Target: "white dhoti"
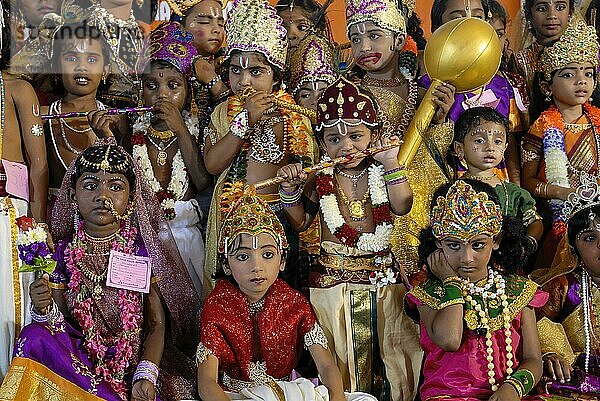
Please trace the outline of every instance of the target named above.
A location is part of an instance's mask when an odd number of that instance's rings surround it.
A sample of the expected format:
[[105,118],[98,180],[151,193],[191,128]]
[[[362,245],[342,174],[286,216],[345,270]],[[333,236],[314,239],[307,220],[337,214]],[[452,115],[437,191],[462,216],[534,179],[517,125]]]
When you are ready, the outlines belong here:
[[14,219],[27,214],[28,203],[21,199],[1,197],[0,202],[0,383],[2,382],[10,364],[16,339],[22,327],[31,321],[29,307],[30,303],[29,292],[29,285],[35,278],[33,273],[19,273],[20,262],[17,251],[16,236],[18,230]]
[[310,288],[310,300],[318,320],[328,339],[330,348],[342,375],[342,379],[346,390],[371,392],[382,385],[373,382],[376,378],[376,371],[381,370],[376,365],[376,361],[380,358],[384,366],[384,373],[390,387],[388,391],[384,389],[382,397],[396,401],[412,401],[416,397],[420,369],[423,355],[419,342],[419,327],[403,312],[403,300],[407,291],[405,286],[401,284],[390,285],[376,289],[373,285],[342,283],[329,288]]
[[[291,382],[281,381],[274,382],[271,386],[265,385],[244,389],[239,393],[226,392],[231,400],[258,401],[329,401],[328,389],[324,385],[316,386],[310,381],[302,377]],[[363,393],[346,393],[346,401],[377,401],[376,397]],[[274,388],[275,383],[278,387]]]
[[168,223],[181,257],[186,267],[193,284],[198,294],[202,295],[204,269],[205,249],[203,240],[200,229],[200,224],[202,215],[198,203],[196,199],[191,199],[187,201],[176,201],[175,206],[176,217]]

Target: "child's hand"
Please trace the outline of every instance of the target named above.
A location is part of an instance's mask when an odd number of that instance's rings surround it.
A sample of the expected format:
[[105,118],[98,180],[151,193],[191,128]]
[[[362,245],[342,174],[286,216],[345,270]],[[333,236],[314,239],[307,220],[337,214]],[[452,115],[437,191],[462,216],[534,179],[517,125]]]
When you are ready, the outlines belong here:
[[161,120],[165,123],[169,130],[173,131],[176,135],[180,135],[187,131],[187,128],[181,114],[180,110],[172,103],[168,101],[161,100],[154,104],[154,113],[157,119]]
[[451,108],[454,103],[454,99],[455,87],[450,84],[446,83],[442,83],[437,86],[432,92],[433,96],[433,102],[437,107],[437,109],[432,121],[432,122],[437,124],[444,123],[449,112]]
[[108,110],[94,110],[87,113],[88,122],[90,126],[96,135],[101,138],[108,137],[114,137],[112,130],[117,124],[115,116],[107,114]]
[[511,384],[505,383],[490,397],[489,401],[519,401],[520,399],[515,389]]
[[131,396],[131,401],[156,401],[156,390],[153,384],[149,380],[141,379],[143,380],[136,381],[133,385]]
[[573,370],[572,366],[563,358],[556,354],[552,353],[547,355],[543,357],[543,364],[544,374],[553,380],[558,380],[562,383],[564,383],[571,380],[571,377]]
[[49,280],[49,275],[45,272],[42,277],[36,280],[30,284],[29,290],[29,294],[35,311],[39,314],[44,314],[46,309],[52,304],[52,298],[48,280]]
[[215,66],[208,61],[199,57],[194,63],[194,68],[195,74],[197,79],[204,84],[206,84],[216,77],[217,75],[215,71]]
[[[398,163],[397,158],[399,150],[399,146],[387,150],[380,152],[374,155],[373,154],[373,158],[378,161],[382,164],[388,169],[392,168],[397,167]],[[401,141],[397,135],[391,135],[381,139],[374,142],[373,145],[375,147],[380,148],[395,144],[400,145]]]
[[277,176],[285,178],[287,180],[280,184],[283,190],[289,193],[297,190],[299,186],[302,186],[307,179],[308,175],[304,171],[301,163],[297,163],[295,164],[291,164],[281,167],[277,172]]
[[258,121],[262,119],[264,112],[273,106],[273,96],[263,91],[257,91],[247,98],[245,102],[244,107],[248,112],[249,125],[251,126],[255,125]]
[[456,276],[456,272],[452,268],[448,262],[445,255],[441,249],[436,249],[432,254],[428,256],[427,260],[427,264],[434,275],[442,281],[449,277]]

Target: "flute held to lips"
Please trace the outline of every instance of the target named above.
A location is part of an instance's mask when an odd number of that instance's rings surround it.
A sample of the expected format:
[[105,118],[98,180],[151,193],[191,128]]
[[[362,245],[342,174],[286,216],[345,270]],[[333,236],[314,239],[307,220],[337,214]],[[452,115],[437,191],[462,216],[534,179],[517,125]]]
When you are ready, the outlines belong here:
[[[138,113],[151,111],[155,110],[153,106],[145,106],[141,107],[130,107],[124,108],[108,109],[107,112],[108,115],[112,115],[132,113]],[[89,111],[87,112],[68,112],[57,114],[42,115],[42,120],[74,118],[81,117],[85,117],[88,115]]]

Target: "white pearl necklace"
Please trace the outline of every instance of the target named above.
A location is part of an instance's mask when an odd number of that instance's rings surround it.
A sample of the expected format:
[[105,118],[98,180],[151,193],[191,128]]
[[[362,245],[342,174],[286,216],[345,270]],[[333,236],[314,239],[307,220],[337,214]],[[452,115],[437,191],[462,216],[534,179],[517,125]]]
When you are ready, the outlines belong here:
[[[489,325],[489,313],[487,305],[488,299],[494,299],[499,298],[503,309],[504,330],[506,346],[505,348],[506,352],[507,365],[506,374],[510,376],[513,372],[514,361],[511,333],[511,317],[508,308],[507,296],[505,292],[506,284],[504,277],[499,273],[489,268],[489,276],[485,285],[481,287],[467,280],[461,279],[465,301],[469,303],[478,314],[481,327],[486,330],[486,356],[488,371],[489,382],[493,392],[498,391],[498,386],[495,379],[494,351],[491,338],[492,336]],[[480,296],[486,308],[482,308],[478,301],[472,296]],[[488,291],[495,285],[496,287],[495,293]]]

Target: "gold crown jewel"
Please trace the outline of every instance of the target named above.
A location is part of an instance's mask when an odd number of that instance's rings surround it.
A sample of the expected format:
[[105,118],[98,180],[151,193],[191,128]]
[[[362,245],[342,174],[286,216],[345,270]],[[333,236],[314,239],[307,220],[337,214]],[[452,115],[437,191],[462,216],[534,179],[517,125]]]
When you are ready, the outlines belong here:
[[358,23],[363,23],[368,21],[372,22],[380,27],[396,33],[406,34],[406,24],[404,16],[393,1],[387,0],[346,0],[346,19],[347,33],[349,36],[349,31],[351,26]]
[[597,69],[598,63],[599,45],[594,27],[586,25],[585,21],[580,21],[570,23],[558,41],[551,46],[544,49],[541,60],[542,69],[546,80],[550,80],[552,72],[563,68],[572,63],[589,63]]
[[227,251],[233,240],[241,234],[247,234],[254,237],[261,233],[268,233],[274,238],[282,250],[288,248],[288,244],[283,226],[269,205],[264,201],[258,197],[253,195],[244,195],[233,205],[230,211],[225,218],[220,231],[218,249],[219,253],[227,255]]
[[583,172],[580,176],[580,184],[575,191],[569,194],[563,205],[562,214],[565,221],[569,220],[576,214],[583,210],[600,204],[600,187],[595,176]]
[[288,42],[286,30],[283,26],[283,20],[277,14],[275,9],[268,2],[261,0],[235,0],[231,9],[228,14],[225,28],[227,44],[225,58],[229,59],[233,51],[252,52],[257,52],[265,56],[267,61],[281,70],[285,69]]
[[292,55],[290,60],[291,78],[290,82],[292,90],[292,94],[295,95],[301,86],[308,82],[324,81],[329,85],[337,79],[337,75],[334,68],[334,50],[328,40],[317,34],[309,34],[300,41],[297,48]]
[[459,179],[450,188],[446,196],[439,196],[436,201],[436,205],[432,208],[431,221],[433,234],[439,240],[449,237],[457,238],[463,241],[467,241],[481,234],[486,234],[492,237],[498,235],[502,227],[502,215],[500,206],[488,198],[487,192],[476,192],[469,184]]
[[103,151],[103,146],[95,146],[90,150],[81,154],[79,163],[87,168],[92,168],[101,171],[115,173],[120,173],[126,170],[130,165],[129,160],[123,156],[117,147],[111,145],[107,145],[102,158],[101,162],[94,162],[86,159],[86,154],[90,152],[89,156],[97,159],[98,153]]

